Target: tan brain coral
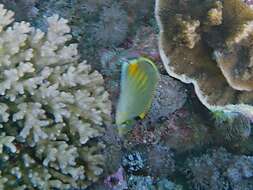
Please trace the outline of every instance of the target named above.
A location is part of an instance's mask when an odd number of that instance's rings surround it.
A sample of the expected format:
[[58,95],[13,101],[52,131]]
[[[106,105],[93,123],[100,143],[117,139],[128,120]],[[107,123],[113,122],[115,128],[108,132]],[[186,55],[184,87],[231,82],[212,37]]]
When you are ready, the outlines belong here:
[[156,15],[160,30],[160,53],[167,71],[172,76],[177,78],[186,83],[193,83],[197,94],[204,105],[211,109],[216,109],[241,110],[251,115],[253,103],[253,10],[240,0],[156,0]]

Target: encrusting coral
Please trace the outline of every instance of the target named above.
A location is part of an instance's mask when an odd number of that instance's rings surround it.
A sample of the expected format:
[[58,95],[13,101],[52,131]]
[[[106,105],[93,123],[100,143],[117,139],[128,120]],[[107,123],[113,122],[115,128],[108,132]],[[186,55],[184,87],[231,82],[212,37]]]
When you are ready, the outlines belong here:
[[158,84],[156,90],[155,96],[150,110],[148,115],[152,121],[156,121],[162,117],[166,117],[170,114],[174,112],[183,106],[186,101],[187,97],[186,91],[181,83],[166,75],[160,75],[160,79]]
[[240,141],[245,140],[249,138],[251,134],[251,123],[249,119],[247,118],[242,114],[238,112],[231,112],[228,114],[225,113],[221,111],[216,111],[218,112],[214,112],[215,126],[215,127],[220,135],[224,137],[225,140],[231,141],[231,140],[239,142],[237,141]]
[[177,78],[186,83],[193,83],[197,94],[202,103],[211,110],[222,110],[246,112],[252,117],[253,87],[253,55],[252,51],[253,37],[252,33],[253,29],[253,10],[245,3],[241,0],[181,0],[177,1],[169,0],[156,0],[156,15],[160,30],[160,53],[166,69],[170,75]]
[[95,37],[98,43],[99,43],[104,46],[107,46],[118,45],[123,42],[127,35],[128,27],[127,18],[128,20],[127,14],[128,13],[123,10],[122,10],[120,5],[115,3],[114,3],[109,7],[104,7],[103,11],[101,13],[99,22],[94,30]]
[[56,15],[47,18],[48,28],[46,33],[32,27],[26,22],[13,22],[14,13],[5,9],[0,4],[0,106],[0,169],[1,173],[0,184],[0,189],[41,189],[45,190],[52,189],[86,188],[91,183],[97,180],[102,171],[103,157],[101,150],[105,147],[99,139],[103,132],[103,124],[110,121],[111,104],[108,97],[108,93],[104,90],[102,76],[96,71],[92,71],[90,66],[84,61],[80,63],[77,51],[77,44],[71,44],[70,29],[67,24],[67,20],[60,18]]
[[16,21],[26,21],[30,20],[31,21],[36,15],[38,11],[35,6],[38,1],[39,0],[0,0],[0,4],[4,4],[6,8],[11,10],[15,12],[15,17]]
[[214,149],[200,156],[187,159],[186,164],[185,174],[189,180],[190,188],[196,190],[224,190],[228,189],[235,190],[249,190],[253,188],[253,169],[252,165],[253,161],[253,157],[249,156],[241,155],[243,156],[236,155],[229,153],[225,148],[221,148],[217,149]]

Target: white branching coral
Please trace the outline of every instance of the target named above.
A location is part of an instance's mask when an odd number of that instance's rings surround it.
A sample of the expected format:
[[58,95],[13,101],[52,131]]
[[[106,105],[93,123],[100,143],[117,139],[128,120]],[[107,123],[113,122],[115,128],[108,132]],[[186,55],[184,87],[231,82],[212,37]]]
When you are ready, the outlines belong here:
[[11,136],[6,136],[5,133],[4,133],[0,135],[0,155],[3,151],[3,146],[4,146],[8,147],[11,151],[12,152],[16,152],[16,147],[12,142],[14,141],[15,137]]
[[[103,158],[100,152],[103,147],[98,138],[102,135],[103,131],[102,125],[110,119],[111,105],[108,94],[104,89],[102,76],[96,71],[92,71],[91,66],[84,61],[80,62],[77,50],[77,44],[70,44],[71,37],[70,30],[65,19],[60,18],[56,15],[48,18],[48,29],[46,33],[32,27],[27,22],[13,23],[13,13],[4,9],[3,5],[0,5],[0,153],[0,161],[5,162],[4,167],[0,166],[2,176],[9,180],[0,181],[0,186],[4,189],[16,189],[16,187],[25,187],[23,189],[84,188],[97,179],[102,172]],[[11,158],[9,154],[15,154]]]

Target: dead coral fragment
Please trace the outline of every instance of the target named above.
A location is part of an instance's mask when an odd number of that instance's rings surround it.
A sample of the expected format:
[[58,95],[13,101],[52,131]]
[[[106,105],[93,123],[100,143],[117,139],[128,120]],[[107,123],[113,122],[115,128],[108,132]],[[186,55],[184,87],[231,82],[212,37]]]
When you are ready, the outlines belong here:
[[202,103],[210,109],[221,109],[236,110],[241,109],[243,110],[252,108],[253,96],[253,60],[252,55],[253,33],[253,10],[240,0],[181,0],[177,1],[171,0],[157,0],[156,7],[156,13],[157,19],[160,29],[160,53],[167,71],[172,76],[177,78],[186,83],[193,83],[197,94]]

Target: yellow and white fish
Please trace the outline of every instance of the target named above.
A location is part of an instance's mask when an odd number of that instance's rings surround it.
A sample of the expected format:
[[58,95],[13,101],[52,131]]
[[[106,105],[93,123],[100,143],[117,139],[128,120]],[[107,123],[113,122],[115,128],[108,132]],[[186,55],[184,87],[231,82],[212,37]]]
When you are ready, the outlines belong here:
[[128,62],[123,63],[122,67],[121,80],[121,90],[116,112],[116,124],[119,126],[128,122],[129,121],[133,120],[137,117],[143,119],[147,113],[151,105],[155,90],[157,84],[159,80],[159,74],[158,70],[155,65],[152,61],[148,59],[143,57],[139,57]]

